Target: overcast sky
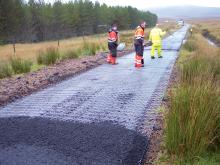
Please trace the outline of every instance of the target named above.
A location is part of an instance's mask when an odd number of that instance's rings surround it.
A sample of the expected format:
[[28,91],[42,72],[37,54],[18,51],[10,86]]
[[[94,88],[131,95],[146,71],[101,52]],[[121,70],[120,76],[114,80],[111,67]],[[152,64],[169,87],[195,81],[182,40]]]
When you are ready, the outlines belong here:
[[[220,0],[98,0],[101,3],[105,3],[108,5],[113,5],[128,6],[128,5],[139,8],[140,9],[144,9],[152,7],[159,7],[177,5],[190,5],[203,6],[216,7],[220,7]],[[53,2],[56,0],[44,0],[47,2]],[[71,0],[69,0],[60,0],[63,2],[67,2]],[[98,1],[96,0],[92,0],[93,2]]]

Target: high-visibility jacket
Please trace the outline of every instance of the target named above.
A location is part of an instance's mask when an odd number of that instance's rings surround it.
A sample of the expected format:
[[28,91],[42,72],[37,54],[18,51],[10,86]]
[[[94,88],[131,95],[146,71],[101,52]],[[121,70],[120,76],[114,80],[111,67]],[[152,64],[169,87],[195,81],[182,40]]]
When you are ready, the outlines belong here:
[[135,34],[135,39],[137,40],[142,39],[140,40],[144,40],[144,34],[145,36],[144,32],[144,28],[143,28],[140,26],[139,25],[136,29]]
[[113,30],[109,30],[108,37],[108,42],[113,42],[117,43],[118,39],[118,32]]
[[149,40],[152,41],[153,44],[158,45],[162,43],[162,35],[163,37],[166,33],[167,32],[163,32],[160,28],[156,27],[152,29],[150,33]]

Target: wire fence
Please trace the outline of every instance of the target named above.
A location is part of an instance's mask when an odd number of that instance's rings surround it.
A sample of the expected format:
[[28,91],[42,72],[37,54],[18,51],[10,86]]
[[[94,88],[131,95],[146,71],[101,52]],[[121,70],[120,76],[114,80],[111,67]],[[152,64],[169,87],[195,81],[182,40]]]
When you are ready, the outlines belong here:
[[[49,35],[48,37],[46,33],[43,34],[43,38],[45,38],[41,41],[34,40],[34,37],[30,36],[28,37],[26,41],[17,40],[15,36],[14,39],[10,39],[6,42],[8,42],[8,44],[6,44],[8,51],[11,55],[13,51],[13,53],[15,56],[18,52],[19,54],[20,48],[22,45],[33,45],[31,46],[38,45],[42,45],[43,48],[45,44],[46,45],[48,45],[45,47],[55,47],[58,49],[64,45],[65,46],[68,41],[70,45],[71,44],[71,42],[73,47],[78,45],[78,44],[83,42],[84,43],[92,41],[100,41],[100,43],[103,42],[103,41],[107,35],[106,34],[109,28],[109,25],[101,24],[102,25],[97,25],[97,32],[98,33],[94,34],[85,30],[82,30],[80,33],[76,34],[71,28],[63,30],[58,31],[60,32],[54,33],[54,35],[51,40]],[[39,52],[41,48],[39,46]],[[74,44],[75,42],[75,46]]]

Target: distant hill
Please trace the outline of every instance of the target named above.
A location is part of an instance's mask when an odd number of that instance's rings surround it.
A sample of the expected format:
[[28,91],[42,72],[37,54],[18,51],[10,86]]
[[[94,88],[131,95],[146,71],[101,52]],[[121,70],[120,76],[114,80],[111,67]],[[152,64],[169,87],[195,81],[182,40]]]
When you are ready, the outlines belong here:
[[220,18],[220,8],[214,7],[207,7],[189,6],[173,6],[171,7],[155,8],[147,9],[150,11],[158,15],[159,18]]

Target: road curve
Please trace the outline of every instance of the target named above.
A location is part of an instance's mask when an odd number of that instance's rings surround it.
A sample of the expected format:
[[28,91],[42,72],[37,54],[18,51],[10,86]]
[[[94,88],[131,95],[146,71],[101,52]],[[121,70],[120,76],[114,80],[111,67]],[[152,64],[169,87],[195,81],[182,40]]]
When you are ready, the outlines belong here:
[[166,90],[172,69],[178,55],[178,52],[184,39],[189,26],[186,25],[171,36],[167,38],[163,41],[163,59],[150,60],[149,48],[145,50],[145,67],[140,69],[134,68],[134,52],[118,59],[119,65],[112,66],[105,64],[80,75],[71,78],[60,83],[4,106],[0,108],[0,165],[7,165],[65,165],[135,165],[141,160],[148,143],[148,138],[154,125],[156,114],[155,109],[160,105],[163,95]]

